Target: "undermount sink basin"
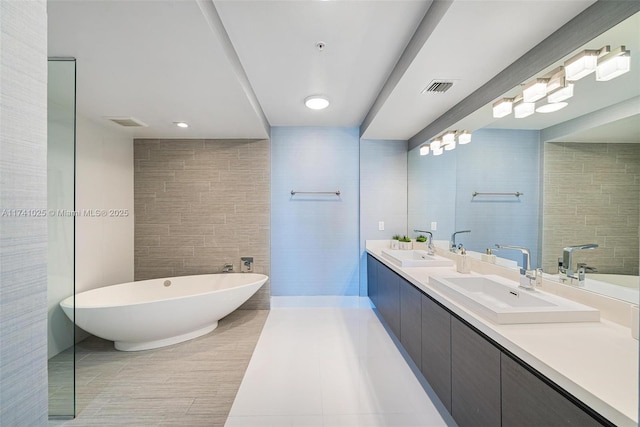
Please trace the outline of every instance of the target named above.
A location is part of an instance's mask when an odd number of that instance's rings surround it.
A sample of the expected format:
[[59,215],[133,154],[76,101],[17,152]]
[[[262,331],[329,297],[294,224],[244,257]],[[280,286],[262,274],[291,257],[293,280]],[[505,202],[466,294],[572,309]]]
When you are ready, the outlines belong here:
[[452,261],[446,258],[434,255],[429,255],[425,250],[404,250],[382,249],[382,256],[396,265],[400,267],[445,267],[453,265]]
[[451,277],[442,277],[430,276],[429,284],[457,302],[485,318],[497,324],[573,322],[582,322],[599,321],[599,310],[575,302],[561,297],[536,290],[534,291],[519,288],[517,283],[498,276],[489,275],[485,276]]

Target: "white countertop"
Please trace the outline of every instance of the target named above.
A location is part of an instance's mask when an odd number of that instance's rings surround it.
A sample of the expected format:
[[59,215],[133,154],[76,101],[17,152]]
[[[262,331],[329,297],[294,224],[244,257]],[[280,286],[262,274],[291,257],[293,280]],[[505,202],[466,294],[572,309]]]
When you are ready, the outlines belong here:
[[630,329],[604,319],[598,322],[499,325],[484,319],[445,296],[429,285],[429,275],[463,276],[454,267],[420,268],[402,268],[394,265],[381,256],[381,248],[376,245],[367,245],[367,252],[476,328],[615,424],[621,426],[638,426],[638,386],[639,342],[631,337]]

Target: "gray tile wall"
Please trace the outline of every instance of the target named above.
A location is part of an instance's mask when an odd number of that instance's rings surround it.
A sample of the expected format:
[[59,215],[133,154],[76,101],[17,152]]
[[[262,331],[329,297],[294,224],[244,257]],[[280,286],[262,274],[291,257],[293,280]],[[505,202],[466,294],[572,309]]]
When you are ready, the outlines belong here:
[[574,255],[574,262],[585,262],[602,273],[637,275],[639,268],[640,148],[639,144],[545,143],[544,164],[543,269],[549,272],[557,271],[557,258],[561,256],[563,247],[576,244],[595,243],[600,245],[599,249],[579,252]]
[[[135,280],[220,272],[225,263],[233,263],[236,271],[240,271],[240,256],[254,256],[254,271],[269,275],[270,257],[269,247],[270,231],[270,142],[266,140],[162,140],[136,139],[134,143]],[[250,309],[269,309],[270,286],[268,282],[241,308]]]
[[[0,2],[0,206],[4,213],[0,218],[0,426],[21,426],[46,425],[48,416],[47,391],[47,218],[30,214],[29,210],[47,209],[47,25],[46,2],[42,0],[33,2],[5,1]],[[11,209],[27,210],[25,216],[12,214]]]

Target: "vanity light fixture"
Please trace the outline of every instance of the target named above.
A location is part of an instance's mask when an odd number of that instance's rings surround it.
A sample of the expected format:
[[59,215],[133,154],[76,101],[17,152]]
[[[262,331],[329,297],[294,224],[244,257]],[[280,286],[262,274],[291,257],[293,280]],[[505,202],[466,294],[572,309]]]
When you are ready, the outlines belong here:
[[569,104],[565,102],[554,102],[556,103],[551,103],[543,105],[537,108],[536,109],[535,111],[539,113],[549,113],[554,112],[566,107]]
[[555,103],[565,101],[573,96],[574,84],[569,82],[565,87],[560,88],[557,90],[551,93],[547,96],[547,103]]
[[454,131],[448,131],[444,133],[442,137],[442,143],[443,145],[447,145],[451,143],[454,143],[455,145],[455,140],[456,132]]
[[329,105],[329,100],[325,96],[319,95],[313,95],[305,98],[305,106],[310,109],[317,110],[321,110],[327,108]]
[[522,101],[516,104],[515,104],[513,108],[514,112],[514,118],[524,118],[534,114],[535,110],[535,102],[526,102]]
[[440,138],[436,138],[431,142],[430,147],[431,150],[434,156],[437,156],[443,154],[442,141]]
[[630,51],[626,50],[624,45],[610,52],[609,46],[606,46],[597,61],[596,72],[596,81],[607,81],[619,76],[629,71],[630,69]]
[[446,151],[451,151],[455,149],[457,144],[463,145],[471,142],[471,132],[465,130],[461,131],[453,130],[449,130],[442,134],[434,138],[430,143],[425,143],[420,146],[419,152],[421,156],[427,155],[430,151],[435,156],[441,155]]
[[471,142],[471,132],[464,130],[466,131],[461,131],[457,133],[458,140],[458,144],[462,145],[467,144]]
[[453,139],[445,145],[444,146],[444,150],[449,151],[450,151],[454,150],[456,146],[456,142],[455,139]]
[[555,69],[544,76],[549,79],[546,89],[547,95],[564,87],[566,87],[567,83],[565,76],[565,71],[563,66],[560,66]]
[[551,79],[547,78],[537,78],[532,81],[528,83],[524,86],[522,94],[523,102],[528,103],[534,103],[539,100],[545,97],[547,93],[547,85]]
[[588,75],[596,70],[597,60],[601,50],[584,50],[568,60],[564,64],[566,79],[570,81],[576,81]]
[[514,100],[514,98],[503,98],[493,104],[493,118],[501,118],[511,114]]
[[189,127],[188,123],[184,122],[174,122],[174,124],[178,127],[183,128],[187,128]]

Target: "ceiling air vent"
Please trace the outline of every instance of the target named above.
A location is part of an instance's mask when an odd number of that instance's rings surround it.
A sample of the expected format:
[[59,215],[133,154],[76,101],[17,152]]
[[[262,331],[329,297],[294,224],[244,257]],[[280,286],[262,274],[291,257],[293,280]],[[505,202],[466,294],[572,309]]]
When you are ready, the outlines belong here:
[[428,93],[443,93],[450,89],[453,85],[453,81],[437,80],[432,80],[426,88],[422,90],[421,94]]
[[148,127],[148,125],[138,119],[131,117],[106,117],[106,119],[111,121],[121,126],[126,127]]

